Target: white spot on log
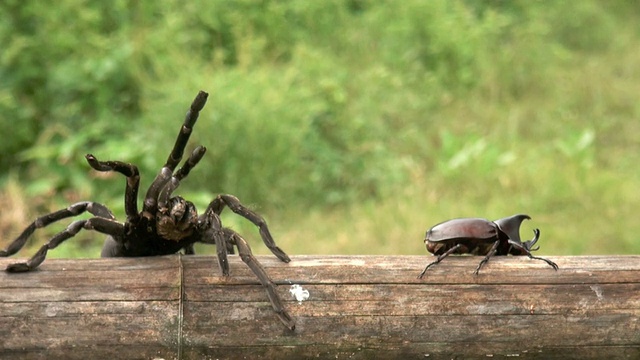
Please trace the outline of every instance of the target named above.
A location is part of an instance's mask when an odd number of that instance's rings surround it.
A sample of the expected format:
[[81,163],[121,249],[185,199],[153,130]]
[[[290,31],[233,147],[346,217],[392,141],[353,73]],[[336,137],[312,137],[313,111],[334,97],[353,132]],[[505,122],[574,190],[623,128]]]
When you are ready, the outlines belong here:
[[308,290],[305,289],[301,286],[297,284],[293,284],[295,285],[292,285],[289,291],[299,304],[308,299],[310,295]]
[[55,304],[48,305],[45,310],[45,315],[48,317],[55,317],[61,309],[59,306],[54,303]]
[[591,285],[590,287],[595,293],[597,297],[598,301],[602,301],[604,299],[603,292],[601,287],[596,285]]

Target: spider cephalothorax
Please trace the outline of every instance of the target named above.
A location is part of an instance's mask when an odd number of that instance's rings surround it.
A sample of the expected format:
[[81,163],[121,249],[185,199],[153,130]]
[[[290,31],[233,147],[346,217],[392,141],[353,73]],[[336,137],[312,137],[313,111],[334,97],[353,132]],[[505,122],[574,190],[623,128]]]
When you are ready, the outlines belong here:
[[38,218],[32,223],[4,250],[0,250],[0,256],[9,256],[18,252],[36,229],[65,218],[72,217],[88,212],[94,216],[88,219],[74,221],[65,230],[52,237],[29,261],[8,265],[6,272],[24,272],[34,270],[44,261],[47,252],[78,233],[81,229],[94,230],[108,235],[102,250],[102,257],[126,257],[168,255],[183,250],[187,254],[194,254],[193,245],[198,242],[216,245],[220,269],[224,277],[229,275],[228,253],[233,253],[235,245],[241,258],[252,270],[266,289],[273,308],[282,322],[290,329],[295,329],[295,324],[284,308],[273,283],[252,253],[248,244],[237,232],[223,227],[219,216],[226,206],[235,213],[249,220],[258,227],[263,241],[270,250],[283,262],[289,262],[290,258],[275,243],[263,218],[243,205],[235,196],[223,194],[214,198],[202,215],[198,215],[195,205],[179,196],[171,196],[181,182],[204,156],[207,148],[199,146],[191,154],[181,168],[175,170],[182,159],[184,151],[198,116],[209,95],[201,90],[191,105],[168,159],[148,189],[144,199],[142,209],[139,213],[137,201],[140,178],[138,168],[134,165],[118,161],[99,161],[94,155],[86,154],[86,160],[93,169],[103,172],[114,171],[126,175],[125,202],[126,223],[118,222],[107,206],[94,202],[80,202],[66,208]]
[[173,240],[177,242],[192,235],[198,223],[197,211],[193,203],[187,201],[181,197],[177,196],[171,198],[165,206],[159,208],[156,217],[156,232],[162,237],[169,240]]

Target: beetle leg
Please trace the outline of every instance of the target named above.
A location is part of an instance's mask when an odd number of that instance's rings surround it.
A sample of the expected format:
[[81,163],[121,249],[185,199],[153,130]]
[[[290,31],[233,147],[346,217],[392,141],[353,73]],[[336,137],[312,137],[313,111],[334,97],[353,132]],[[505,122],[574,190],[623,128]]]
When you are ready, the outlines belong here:
[[457,250],[463,245],[460,244],[456,244],[455,246],[448,250],[444,253],[438,256],[436,260],[428,264],[422,272],[418,277],[418,279],[422,279],[429,267],[436,264],[440,262],[445,258],[456,251]]
[[489,258],[494,255],[497,251],[498,246],[500,242],[498,239],[492,246],[487,254],[484,259],[480,262],[478,266],[473,273],[473,274],[478,275],[481,268],[487,261],[488,263]]
[[529,258],[534,259],[545,261],[546,263],[552,267],[557,271],[559,266],[555,263],[547,259],[541,257],[533,256],[527,248],[521,244],[513,241],[509,239],[509,244],[514,247],[523,251]]

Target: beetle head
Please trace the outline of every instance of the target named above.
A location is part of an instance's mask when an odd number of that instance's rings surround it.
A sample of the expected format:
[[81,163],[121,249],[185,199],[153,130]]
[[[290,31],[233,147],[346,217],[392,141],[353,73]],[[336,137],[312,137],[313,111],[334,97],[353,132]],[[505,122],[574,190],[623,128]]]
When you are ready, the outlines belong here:
[[[508,238],[519,243],[521,243],[519,232],[520,227],[522,222],[526,219],[528,220],[532,218],[525,214],[519,214],[509,217],[493,221],[498,226],[499,230],[505,234]],[[537,238],[535,238],[530,245],[533,246],[537,240]]]

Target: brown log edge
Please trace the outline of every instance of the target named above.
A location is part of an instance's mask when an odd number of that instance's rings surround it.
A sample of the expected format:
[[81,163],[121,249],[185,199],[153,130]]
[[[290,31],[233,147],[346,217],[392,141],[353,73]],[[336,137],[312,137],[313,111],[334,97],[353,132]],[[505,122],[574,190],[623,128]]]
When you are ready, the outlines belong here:
[[[416,278],[431,256],[293,256],[291,263],[285,264],[270,256],[257,256],[271,277],[278,285],[278,290],[297,326],[293,332],[286,329],[274,314],[266,295],[256,278],[237,256],[230,257],[231,277],[220,277],[215,256],[175,256],[149,258],[58,260],[49,258],[35,272],[19,274],[0,273],[0,359],[280,359],[284,358],[393,359],[509,358],[528,359],[640,359],[640,256],[592,256],[548,257],[561,267],[557,272],[542,262],[521,257],[495,257],[476,276],[472,274],[480,258],[470,256],[449,258],[430,269],[422,281]],[[298,303],[289,291],[294,283],[309,291],[309,299]],[[0,259],[1,269],[16,259]]]

